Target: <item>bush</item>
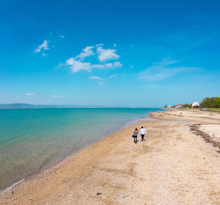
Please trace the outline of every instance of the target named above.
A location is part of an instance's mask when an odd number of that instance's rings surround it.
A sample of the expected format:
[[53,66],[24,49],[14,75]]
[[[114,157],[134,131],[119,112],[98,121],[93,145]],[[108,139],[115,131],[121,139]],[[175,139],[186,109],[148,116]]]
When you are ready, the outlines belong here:
[[188,103],[184,104],[183,103],[182,108],[191,108],[193,106],[190,104],[186,104]]

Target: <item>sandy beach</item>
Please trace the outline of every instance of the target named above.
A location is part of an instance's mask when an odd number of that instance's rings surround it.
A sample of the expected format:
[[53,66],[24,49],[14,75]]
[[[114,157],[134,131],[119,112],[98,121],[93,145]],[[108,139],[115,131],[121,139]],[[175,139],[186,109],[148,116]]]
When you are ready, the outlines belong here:
[[[28,178],[11,189],[0,195],[0,204],[34,204],[38,205],[47,204],[56,205],[67,204],[90,204],[94,205],[113,204],[145,204],[149,205],[162,204],[220,204],[220,138],[220,114],[215,114],[212,116],[207,112],[196,110],[191,110],[187,111],[163,111],[159,117],[156,113],[151,113],[150,117],[159,120],[146,121],[142,121],[137,124],[118,131],[73,155],[58,165],[34,176]],[[140,130],[141,126],[144,126],[147,132],[145,143],[140,143],[140,136],[138,136],[138,144],[133,143],[132,133],[136,127]]]

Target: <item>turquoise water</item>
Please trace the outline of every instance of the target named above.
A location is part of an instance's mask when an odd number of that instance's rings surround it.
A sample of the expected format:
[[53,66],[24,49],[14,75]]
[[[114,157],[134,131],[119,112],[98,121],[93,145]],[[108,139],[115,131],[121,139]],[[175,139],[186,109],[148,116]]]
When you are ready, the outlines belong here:
[[69,109],[44,109],[10,110],[0,110],[0,189],[3,189],[24,178],[29,175],[46,167],[52,166],[58,163],[66,157],[82,147],[92,143],[105,136],[129,124],[129,121],[133,122],[132,119],[147,117],[151,111],[155,111],[159,110],[155,108],[141,108],[137,109],[127,108],[94,108],[90,109],[86,108],[73,108]]

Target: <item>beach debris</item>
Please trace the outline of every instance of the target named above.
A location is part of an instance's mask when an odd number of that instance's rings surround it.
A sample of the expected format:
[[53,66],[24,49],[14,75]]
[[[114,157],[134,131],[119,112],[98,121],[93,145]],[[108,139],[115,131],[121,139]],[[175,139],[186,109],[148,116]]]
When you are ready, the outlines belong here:
[[[201,136],[204,140],[205,142],[213,144],[214,147],[216,147],[220,148],[220,143],[215,141],[214,141],[210,135],[200,130],[199,128],[201,124],[191,124],[193,125],[188,125],[190,128],[190,130],[193,134]],[[216,151],[219,153],[220,153],[220,151]]]
[[101,195],[103,194],[99,192],[95,194],[98,195],[96,196]]

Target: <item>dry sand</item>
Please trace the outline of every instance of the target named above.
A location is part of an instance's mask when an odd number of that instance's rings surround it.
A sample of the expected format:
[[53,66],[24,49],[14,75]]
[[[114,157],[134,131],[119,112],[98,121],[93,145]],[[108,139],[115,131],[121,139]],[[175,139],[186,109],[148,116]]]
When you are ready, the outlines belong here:
[[[220,115],[211,117],[205,112],[200,111],[196,112],[184,111],[181,117],[179,112],[163,112],[162,116],[157,117],[157,113],[152,113],[151,118],[159,118],[161,120],[143,122],[116,132],[72,156],[59,165],[48,170],[36,176],[26,180],[0,196],[0,204],[49,204],[53,205],[79,204],[85,205],[90,204],[94,205],[98,204],[102,205],[109,204],[145,204],[149,205],[162,204],[176,205],[183,204],[220,204],[220,157],[219,148],[213,146],[213,143],[207,143],[201,135],[204,130],[199,134],[194,130],[199,130],[202,125],[220,125]],[[139,130],[141,126],[145,127],[147,131],[146,139],[145,143],[140,143],[140,136],[138,136],[139,143],[135,144],[131,135],[136,126]],[[207,132],[212,133],[211,128]]]
[[211,138],[217,142],[220,142],[220,125],[212,124],[205,124],[200,126],[200,130],[210,135]]
[[[190,121],[197,122],[218,123],[216,124],[219,124],[220,122],[220,113],[216,113],[205,111],[201,111],[197,109],[189,109],[191,110],[186,110],[170,111],[162,112],[160,116],[158,117],[156,113],[153,113],[152,116],[157,119],[174,120]],[[211,117],[210,114],[213,114]],[[183,112],[182,113],[182,114],[179,113]]]

